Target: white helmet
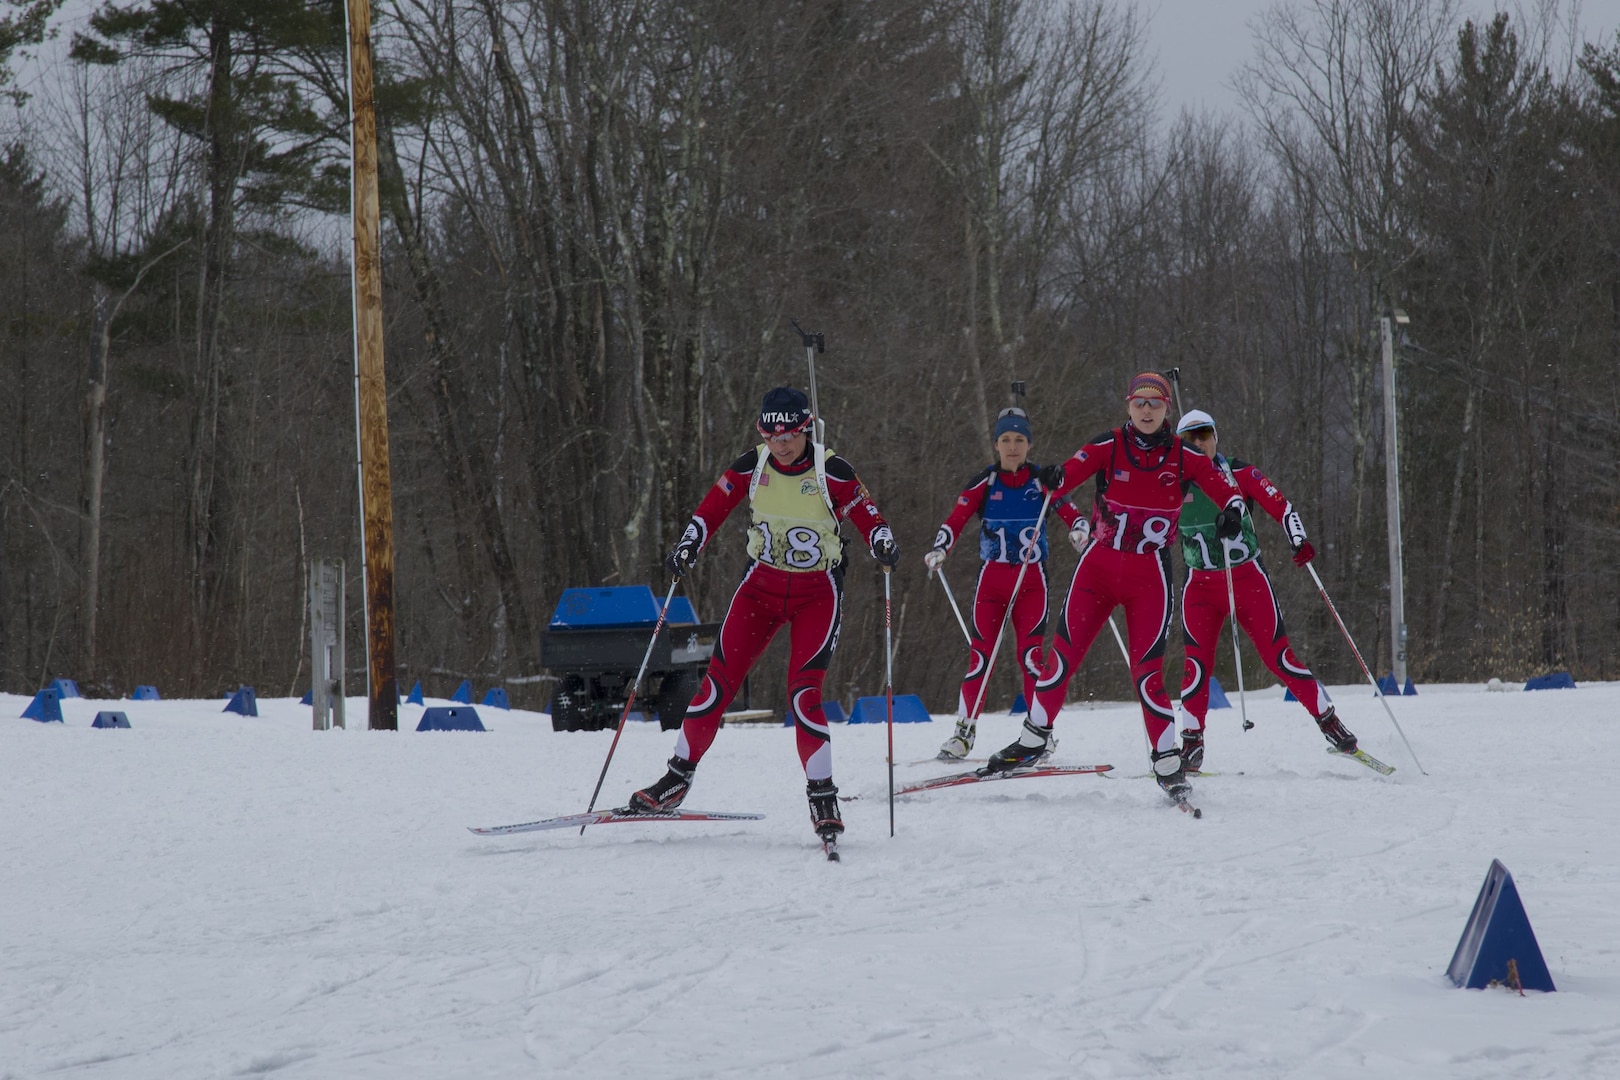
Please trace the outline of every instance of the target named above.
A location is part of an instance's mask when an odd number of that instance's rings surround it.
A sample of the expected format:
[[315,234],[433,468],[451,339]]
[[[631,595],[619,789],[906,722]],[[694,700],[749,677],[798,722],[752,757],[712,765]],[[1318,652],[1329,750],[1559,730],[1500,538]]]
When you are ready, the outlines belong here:
[[1180,435],[1195,429],[1205,427],[1215,428],[1215,421],[1206,411],[1194,409],[1182,416],[1177,426],[1176,433]]

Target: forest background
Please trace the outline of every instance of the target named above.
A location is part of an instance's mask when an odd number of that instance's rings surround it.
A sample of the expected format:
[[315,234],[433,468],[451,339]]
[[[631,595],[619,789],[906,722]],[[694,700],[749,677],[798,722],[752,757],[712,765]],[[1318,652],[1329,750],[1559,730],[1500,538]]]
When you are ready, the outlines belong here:
[[[961,486],[989,460],[990,427],[1014,380],[1027,382],[1038,461],[1055,461],[1123,418],[1123,382],[1136,369],[1179,367],[1186,403],[1216,415],[1225,452],[1260,464],[1303,513],[1327,587],[1376,668],[1390,667],[1380,313],[1404,309],[1397,382],[1410,673],[1420,683],[1572,670],[1578,679],[1620,678],[1620,258],[1620,40],[1580,42],[1557,0],[1470,21],[1448,0],[1291,0],[1252,21],[1252,54],[1236,79],[1242,114],[1160,116],[1142,9],[1121,0],[378,0],[376,16],[400,682],[444,695],[463,678],[510,684],[515,704],[544,706],[538,640],[564,587],[667,582],[660,561],[703,492],[753,437],[758,398],[773,384],[805,385],[804,353],[790,318],[828,337],[816,374],[832,446],[854,462],[904,549],[894,588],[897,686],[948,712],[966,652],[952,614],[920,561]],[[243,681],[280,694],[308,686],[307,561],[347,559],[350,658],[363,658],[350,295],[343,3],[330,0],[134,0],[98,8],[43,79],[9,83],[0,191],[0,689],[26,693],[58,674],[114,695],[153,682],[168,696],[214,694]],[[878,693],[884,679],[882,577],[857,543],[831,697]],[[1299,653],[1331,682],[1358,675],[1308,577],[1288,563],[1281,531],[1261,522],[1261,539]],[[719,618],[745,559],[736,524],[721,532],[685,586],[704,617]],[[53,30],[62,0],[2,0],[0,58],[11,68]],[[1075,683],[1076,696],[1125,697],[1123,664],[1104,640]],[[753,704],[775,704],[784,660],[778,643],[752,681]],[[964,603],[978,562],[967,542],[946,566]],[[1074,555],[1058,541],[1051,576],[1060,596]]]

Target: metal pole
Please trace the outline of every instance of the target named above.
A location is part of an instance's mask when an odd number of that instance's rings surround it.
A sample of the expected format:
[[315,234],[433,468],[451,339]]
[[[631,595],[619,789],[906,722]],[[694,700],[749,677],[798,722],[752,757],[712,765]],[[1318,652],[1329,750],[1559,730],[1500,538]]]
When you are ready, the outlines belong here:
[[363,555],[367,615],[369,728],[398,730],[391,486],[383,348],[379,208],[370,7],[369,0],[346,0],[352,134],[351,207],[353,230],[353,292],[361,475]]
[[891,567],[884,566],[883,570],[885,615],[884,639],[885,647],[885,685],[887,702],[888,776],[889,819],[891,839],[895,834],[895,799],[894,776],[895,764],[893,731],[894,724],[892,665],[892,624]]
[[1406,627],[1404,616],[1403,556],[1401,539],[1397,415],[1394,363],[1393,327],[1396,322],[1406,322],[1405,315],[1388,310],[1379,318],[1383,360],[1383,394],[1385,421],[1386,475],[1392,670],[1398,694],[1407,682]]
[[972,647],[972,637],[966,625],[965,621],[943,573],[943,565],[930,573],[937,573],[950,604],[970,648]]

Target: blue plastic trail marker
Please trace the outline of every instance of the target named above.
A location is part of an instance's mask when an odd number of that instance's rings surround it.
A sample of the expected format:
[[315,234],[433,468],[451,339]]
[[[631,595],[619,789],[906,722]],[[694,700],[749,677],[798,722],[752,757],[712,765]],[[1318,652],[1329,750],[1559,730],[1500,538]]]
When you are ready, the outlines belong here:
[[1447,972],[1448,977],[1458,988],[1481,989],[1495,983],[1522,990],[1529,989],[1551,992],[1556,990],[1511,875],[1499,860],[1493,860]]
[[473,701],[473,688],[470,680],[464,680],[449,700],[455,703],[472,705]]
[[159,692],[155,686],[151,685],[138,685],[135,690],[132,696],[132,700],[145,701],[154,701],[161,700]]
[[109,729],[129,729],[131,726],[126,713],[121,711],[99,711],[92,722],[92,728]]
[[255,688],[248,686],[240,686],[232,695],[222,711],[227,712],[234,712],[247,717],[258,717]]
[[31,719],[40,722],[64,722],[60,707],[60,693],[55,687],[39,690],[32,701],[21,714],[22,718]]
[[82,696],[75,680],[63,678],[57,678],[51,683],[51,687],[59,692],[61,699],[78,698]]
[[1524,690],[1571,689],[1576,688],[1576,684],[1568,671],[1561,671],[1533,677],[1525,683]]
[[486,731],[474,707],[469,706],[452,706],[426,708],[416,730],[420,732],[427,731]]
[[481,703],[486,706],[496,707],[510,710],[509,700],[506,690],[500,687],[492,687],[486,691]]
[[[887,719],[887,698],[882,696],[859,697],[847,723],[851,724],[884,723]],[[928,723],[931,718],[918,694],[895,694],[894,699],[894,723]]]
[[406,699],[406,703],[420,705],[424,705],[422,686],[418,679],[414,684],[412,689]]
[[1209,679],[1209,690],[1208,709],[1231,708],[1230,703],[1218,679],[1211,675]]

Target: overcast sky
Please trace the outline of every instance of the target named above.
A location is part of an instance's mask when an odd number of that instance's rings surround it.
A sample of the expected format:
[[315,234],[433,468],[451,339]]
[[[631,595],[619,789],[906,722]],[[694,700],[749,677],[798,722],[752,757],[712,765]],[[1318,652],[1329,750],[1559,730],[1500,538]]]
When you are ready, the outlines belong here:
[[[1142,13],[1149,18],[1149,52],[1156,51],[1164,114],[1170,120],[1184,107],[1196,111],[1203,107],[1215,112],[1239,111],[1239,100],[1229,84],[1238,67],[1253,55],[1249,22],[1276,4],[1276,0],[1140,0]],[[1584,0],[1579,17],[1583,40],[1610,43],[1620,22],[1620,0]],[[1481,22],[1499,5],[1467,0],[1462,7]]]
[[[1238,67],[1253,55],[1249,23],[1279,0],[1136,0],[1144,17],[1149,20],[1149,53],[1156,57],[1156,71],[1161,82],[1163,115],[1170,120],[1183,108],[1238,113],[1240,105],[1230,83]],[[1620,0],[1585,0],[1580,5],[1580,23],[1584,40],[1611,42],[1620,23]],[[102,0],[68,0],[55,24],[60,30],[62,44],[46,49],[46,56],[64,51],[67,37],[100,5]],[[1463,0],[1463,8],[1481,21],[1498,5],[1482,0]],[[39,77],[38,65],[19,64],[19,80],[25,87]],[[1516,0],[1503,0],[1510,11]]]

